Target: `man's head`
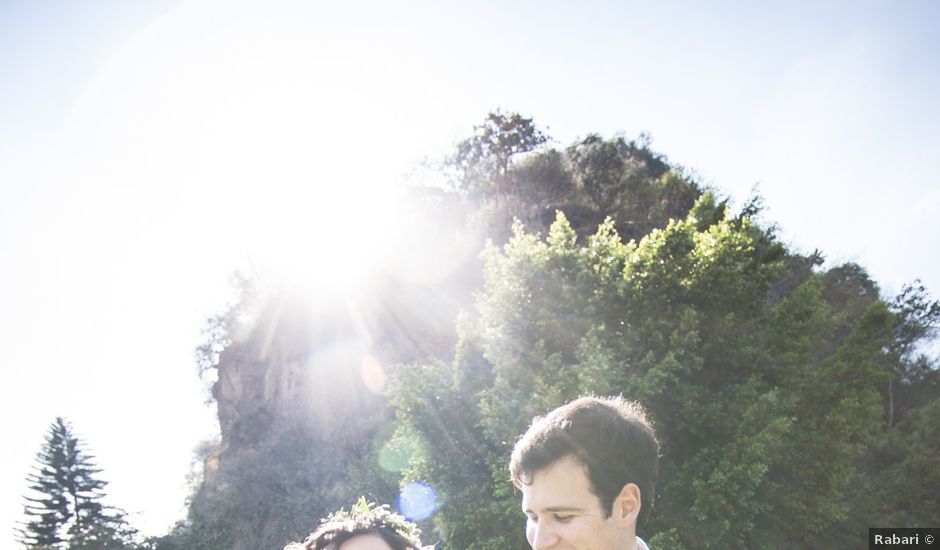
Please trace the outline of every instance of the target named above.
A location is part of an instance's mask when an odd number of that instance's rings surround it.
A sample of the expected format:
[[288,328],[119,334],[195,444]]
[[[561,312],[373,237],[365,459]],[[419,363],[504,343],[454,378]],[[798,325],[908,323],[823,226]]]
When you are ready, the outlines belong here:
[[584,397],[557,408],[544,417],[537,418],[515,445],[509,467],[513,483],[523,491],[523,507],[528,517],[527,536],[534,549],[564,547],[591,549],[619,548],[619,541],[632,541],[637,522],[645,519],[651,509],[658,471],[658,444],[642,407],[619,397],[602,398]]
[[389,511],[387,505],[376,506],[361,499],[347,513],[344,509],[332,514],[322,521],[318,528],[302,543],[295,543],[287,546],[284,550],[421,550],[420,533],[416,526],[408,522],[402,517]]

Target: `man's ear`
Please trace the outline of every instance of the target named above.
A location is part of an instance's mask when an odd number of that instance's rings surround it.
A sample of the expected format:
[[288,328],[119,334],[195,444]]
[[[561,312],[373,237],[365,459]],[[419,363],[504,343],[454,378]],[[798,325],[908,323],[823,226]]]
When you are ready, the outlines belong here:
[[641,492],[639,487],[634,483],[628,483],[623,488],[620,493],[615,499],[613,512],[617,519],[622,522],[624,526],[631,525],[635,526],[642,505]]

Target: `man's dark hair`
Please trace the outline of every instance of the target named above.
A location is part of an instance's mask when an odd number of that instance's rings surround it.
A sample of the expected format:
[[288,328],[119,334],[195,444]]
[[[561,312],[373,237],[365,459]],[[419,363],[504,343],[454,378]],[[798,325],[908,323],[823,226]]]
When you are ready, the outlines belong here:
[[331,514],[323,520],[316,530],[302,543],[289,544],[284,550],[337,550],[343,544],[356,536],[374,534],[380,537],[394,550],[421,550],[420,532],[416,526],[406,520],[401,516],[390,511],[387,505],[376,506],[362,498],[347,512],[344,510]]
[[658,475],[659,446],[644,409],[639,403],[627,401],[620,397],[596,397],[591,396],[577,399],[555,409],[545,416],[536,418],[523,436],[517,441],[511,456],[510,471],[513,483],[518,487],[530,484],[536,473],[553,465],[560,459],[571,456],[584,465],[593,493],[599,497],[606,517],[613,513],[613,502],[627,483],[635,483],[641,491],[641,508],[637,523],[645,520],[653,505],[655,486]]

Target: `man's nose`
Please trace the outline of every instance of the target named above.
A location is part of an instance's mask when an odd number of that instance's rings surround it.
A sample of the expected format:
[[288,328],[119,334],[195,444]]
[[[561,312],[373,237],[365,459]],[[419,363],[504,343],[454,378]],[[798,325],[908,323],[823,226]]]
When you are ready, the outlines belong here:
[[545,550],[549,549],[558,542],[558,536],[553,527],[543,522],[536,525],[534,530],[533,537],[530,541],[533,550]]

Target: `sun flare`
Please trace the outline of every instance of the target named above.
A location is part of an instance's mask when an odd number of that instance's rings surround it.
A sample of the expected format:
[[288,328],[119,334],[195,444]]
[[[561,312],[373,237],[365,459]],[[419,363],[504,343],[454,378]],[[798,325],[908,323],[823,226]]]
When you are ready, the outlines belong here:
[[394,213],[393,200],[378,201],[378,193],[357,197],[342,193],[314,193],[303,203],[312,205],[305,212],[297,213],[293,207],[269,212],[266,219],[256,219],[256,225],[265,229],[250,242],[249,256],[258,263],[263,271],[312,296],[361,290],[387,261],[392,249],[395,230],[393,225]]

